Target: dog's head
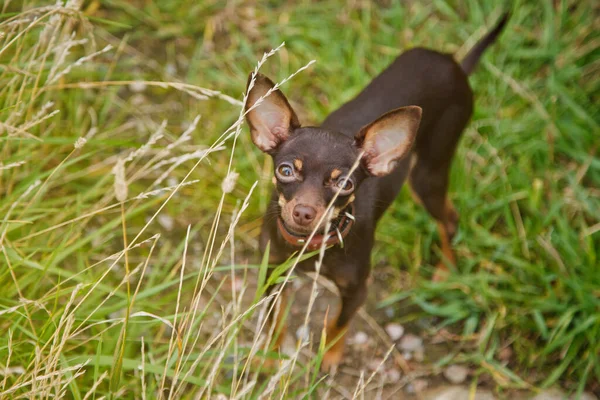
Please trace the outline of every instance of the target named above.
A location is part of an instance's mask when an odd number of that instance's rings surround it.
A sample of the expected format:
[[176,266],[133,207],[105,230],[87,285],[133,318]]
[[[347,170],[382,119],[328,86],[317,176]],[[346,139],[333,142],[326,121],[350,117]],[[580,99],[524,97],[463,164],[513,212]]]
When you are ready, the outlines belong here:
[[[338,132],[315,127],[302,127],[294,111],[280,90],[274,90],[273,81],[258,73],[248,95],[246,106],[246,118],[250,128],[253,142],[262,151],[272,156],[275,170],[274,182],[279,195],[280,217],[287,234],[303,236],[323,227],[327,218],[322,218],[331,200],[339,193],[330,214],[332,230],[338,228],[355,198],[355,192],[363,180],[371,176],[384,176],[392,171],[399,160],[409,152],[420,122],[421,108],[414,106],[405,107],[388,112],[356,133],[354,139]],[[359,168],[352,169],[360,157]],[[271,91],[270,95],[258,101]]]

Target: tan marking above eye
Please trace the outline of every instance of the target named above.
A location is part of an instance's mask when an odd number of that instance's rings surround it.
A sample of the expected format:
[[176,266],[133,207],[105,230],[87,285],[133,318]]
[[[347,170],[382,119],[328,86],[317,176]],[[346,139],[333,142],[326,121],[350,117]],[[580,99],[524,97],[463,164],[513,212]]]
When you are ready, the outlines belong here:
[[295,167],[298,171],[302,171],[303,164],[302,160],[298,159],[295,159],[293,163]]
[[342,171],[338,169],[334,169],[331,173],[331,179],[334,180],[338,178],[342,173]]

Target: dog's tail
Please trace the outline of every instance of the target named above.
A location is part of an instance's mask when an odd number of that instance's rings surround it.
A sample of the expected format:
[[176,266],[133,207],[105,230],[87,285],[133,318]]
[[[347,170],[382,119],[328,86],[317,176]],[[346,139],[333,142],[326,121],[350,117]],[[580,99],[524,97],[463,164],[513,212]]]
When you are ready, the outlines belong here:
[[480,58],[489,45],[495,42],[497,38],[505,26],[510,16],[510,12],[506,12],[501,18],[494,28],[489,32],[473,47],[462,61],[461,66],[464,72],[469,75],[473,72]]

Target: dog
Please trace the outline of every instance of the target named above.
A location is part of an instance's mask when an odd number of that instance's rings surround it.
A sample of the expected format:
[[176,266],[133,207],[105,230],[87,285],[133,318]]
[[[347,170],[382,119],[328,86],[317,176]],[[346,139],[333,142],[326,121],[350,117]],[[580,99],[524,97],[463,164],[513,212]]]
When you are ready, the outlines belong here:
[[[408,179],[414,195],[437,222],[443,257],[434,274],[434,279],[442,279],[447,272],[447,265],[456,263],[451,243],[457,229],[458,214],[448,196],[448,184],[451,162],[460,137],[472,114],[473,96],[468,80],[484,51],[497,39],[510,16],[506,12],[493,28],[470,51],[460,64],[450,55],[423,48],[414,48],[403,53],[353,99],[329,115],[320,126],[303,126],[284,95],[269,78],[261,74],[250,73],[245,109],[253,143],[263,152],[271,156],[274,164],[274,189],[266,215],[278,215],[275,219],[264,218],[260,238],[260,249],[263,254],[269,244],[269,263],[281,263],[304,246],[310,251],[327,245],[320,273],[335,283],[342,299],[338,315],[328,323],[326,333],[327,350],[320,365],[323,371],[331,371],[341,362],[347,326],[367,295],[367,282],[370,272],[370,258],[377,222],[399,192],[404,182]],[[274,322],[279,332],[274,346],[279,346],[285,330],[280,316]],[[301,271],[314,271],[314,260],[297,264]]]

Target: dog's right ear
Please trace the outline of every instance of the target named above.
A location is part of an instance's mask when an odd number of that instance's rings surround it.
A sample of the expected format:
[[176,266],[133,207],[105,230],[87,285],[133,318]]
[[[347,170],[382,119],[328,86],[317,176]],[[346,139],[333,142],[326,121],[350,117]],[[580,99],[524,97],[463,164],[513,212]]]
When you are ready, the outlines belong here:
[[[249,125],[253,142],[262,151],[268,153],[273,153],[283,141],[287,140],[293,130],[300,127],[298,118],[281,91],[277,89],[273,91],[258,104],[257,101],[275,87],[274,83],[267,77],[259,73],[256,76],[254,84],[250,89],[245,106],[246,113],[246,119]],[[253,74],[251,73],[248,80],[248,86],[250,86]]]

